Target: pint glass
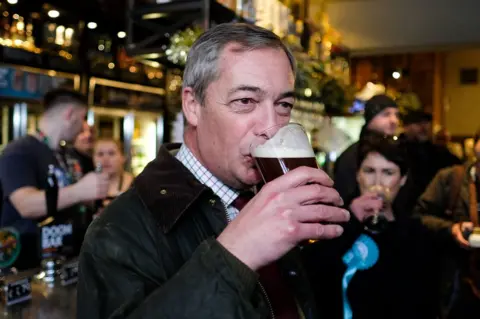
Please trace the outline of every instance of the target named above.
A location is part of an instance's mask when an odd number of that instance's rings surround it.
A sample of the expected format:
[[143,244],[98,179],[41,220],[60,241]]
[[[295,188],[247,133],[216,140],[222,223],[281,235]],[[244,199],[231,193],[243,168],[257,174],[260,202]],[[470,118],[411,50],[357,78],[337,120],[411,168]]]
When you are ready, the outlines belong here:
[[291,123],[284,126],[275,126],[268,129],[258,136],[251,146],[251,153],[253,157],[265,183],[267,183],[295,168],[303,166],[318,168],[315,156],[307,135],[303,127],[299,124]]

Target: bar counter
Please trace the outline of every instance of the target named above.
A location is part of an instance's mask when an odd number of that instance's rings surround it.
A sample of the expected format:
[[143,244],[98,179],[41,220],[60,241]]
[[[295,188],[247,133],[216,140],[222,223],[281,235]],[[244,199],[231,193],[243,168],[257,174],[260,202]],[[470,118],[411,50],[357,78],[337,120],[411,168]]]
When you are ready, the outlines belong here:
[[1,306],[0,318],[17,319],[74,319],[76,316],[76,285],[74,284],[64,287],[57,283],[54,285],[49,284],[37,279],[33,279],[31,284],[32,290],[32,299],[28,301],[8,307]]

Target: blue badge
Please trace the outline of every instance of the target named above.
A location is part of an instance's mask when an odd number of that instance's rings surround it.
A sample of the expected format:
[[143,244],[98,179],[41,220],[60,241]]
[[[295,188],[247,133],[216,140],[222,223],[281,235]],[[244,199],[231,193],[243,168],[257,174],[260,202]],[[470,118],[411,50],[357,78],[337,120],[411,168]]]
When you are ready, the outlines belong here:
[[350,282],[357,270],[363,270],[368,269],[375,265],[379,257],[379,250],[377,245],[372,238],[366,235],[362,234],[356,241],[343,257],[342,259],[347,268],[342,280],[342,289],[344,309],[344,319],[351,319],[353,316],[351,308],[347,298],[347,289]]

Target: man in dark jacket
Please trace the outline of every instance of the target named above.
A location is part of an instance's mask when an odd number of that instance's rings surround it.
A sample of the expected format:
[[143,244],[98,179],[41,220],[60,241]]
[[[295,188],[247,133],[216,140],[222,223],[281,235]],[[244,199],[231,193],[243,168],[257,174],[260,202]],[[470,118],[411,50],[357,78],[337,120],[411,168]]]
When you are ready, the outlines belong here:
[[[375,133],[390,136],[395,134],[399,125],[399,113],[397,105],[393,99],[385,95],[376,95],[366,102],[364,113],[365,122],[360,135],[360,141],[364,134]],[[358,150],[359,142],[355,142],[340,155],[336,161],[334,169],[334,173],[335,189],[339,192],[341,197],[345,199],[352,199],[358,195],[358,188],[356,180]]]
[[403,137],[405,138],[411,163],[411,174],[415,182],[415,189],[411,189],[413,197],[418,198],[422,194],[438,172],[442,169],[448,167],[461,164],[461,161],[444,146],[434,144],[432,140],[432,115],[422,111],[411,111],[402,117],[404,129]]
[[474,252],[468,240],[468,234],[473,229],[472,214],[478,214],[479,209],[478,200],[480,196],[480,185],[479,181],[480,173],[480,136],[476,134],[474,148],[477,161],[473,163],[467,163],[462,166],[455,166],[443,169],[438,172],[421,196],[415,209],[415,216],[431,238],[436,241],[440,251],[445,255],[441,257],[446,257],[438,267],[442,280],[442,306],[447,314],[446,318],[459,319],[477,318],[480,310],[480,263],[474,263]]
[[300,167],[266,184],[249,202],[243,193],[261,181],[260,175],[250,154],[250,146],[254,138],[271,126],[289,123],[293,99],[295,62],[291,54],[275,34],[259,27],[243,24],[223,24],[209,30],[198,39],[189,52],[185,70],[182,97],[183,112],[188,123],[184,136],[185,145],[164,145],[156,158],[135,181],[133,187],[108,206],[102,216],[92,224],[86,236],[80,259],[80,276],[78,290],[78,319],[119,318],[315,318],[314,305],[294,247],[308,239],[323,239],[338,237],[344,231],[337,223],[348,220],[349,214],[337,206],[343,204],[327,175],[318,169]]
[[[470,200],[469,195],[469,186],[471,178],[471,172],[475,171],[479,165],[465,164],[465,172],[458,186],[458,194],[454,203],[450,203],[455,182],[456,166],[440,170],[419,200],[415,210],[415,214],[432,238],[437,241],[438,251],[445,253],[443,263],[438,265],[442,278],[443,309],[448,313],[448,318],[457,319],[477,318],[480,310],[480,297],[475,297],[470,286],[467,282],[471,248],[465,234],[472,229],[469,213]],[[475,188],[478,194],[478,181]]]

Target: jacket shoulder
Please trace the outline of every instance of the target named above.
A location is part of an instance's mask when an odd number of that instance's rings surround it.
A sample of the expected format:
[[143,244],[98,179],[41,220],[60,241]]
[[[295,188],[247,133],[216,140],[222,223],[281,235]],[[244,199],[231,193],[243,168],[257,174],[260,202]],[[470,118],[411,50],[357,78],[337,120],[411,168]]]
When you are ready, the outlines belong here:
[[358,142],[356,142],[351,145],[338,157],[337,161],[339,161],[343,159],[344,158],[350,158],[355,157],[358,151]]
[[455,165],[446,168],[440,169],[437,174],[435,180],[444,182],[449,181],[453,178],[453,176],[459,167],[461,167],[464,165]]
[[135,187],[132,187],[113,201],[106,207],[101,216],[94,220],[88,229],[85,237],[82,252],[99,255],[106,259],[111,258],[118,259],[121,252],[128,254],[129,247],[136,246],[138,243],[143,249],[136,250],[139,254],[142,251],[156,251],[154,245],[155,241],[150,240],[148,241],[142,240],[147,236],[154,236],[151,238],[157,238],[161,233],[155,230],[157,226],[153,217],[145,207],[136,191]]

